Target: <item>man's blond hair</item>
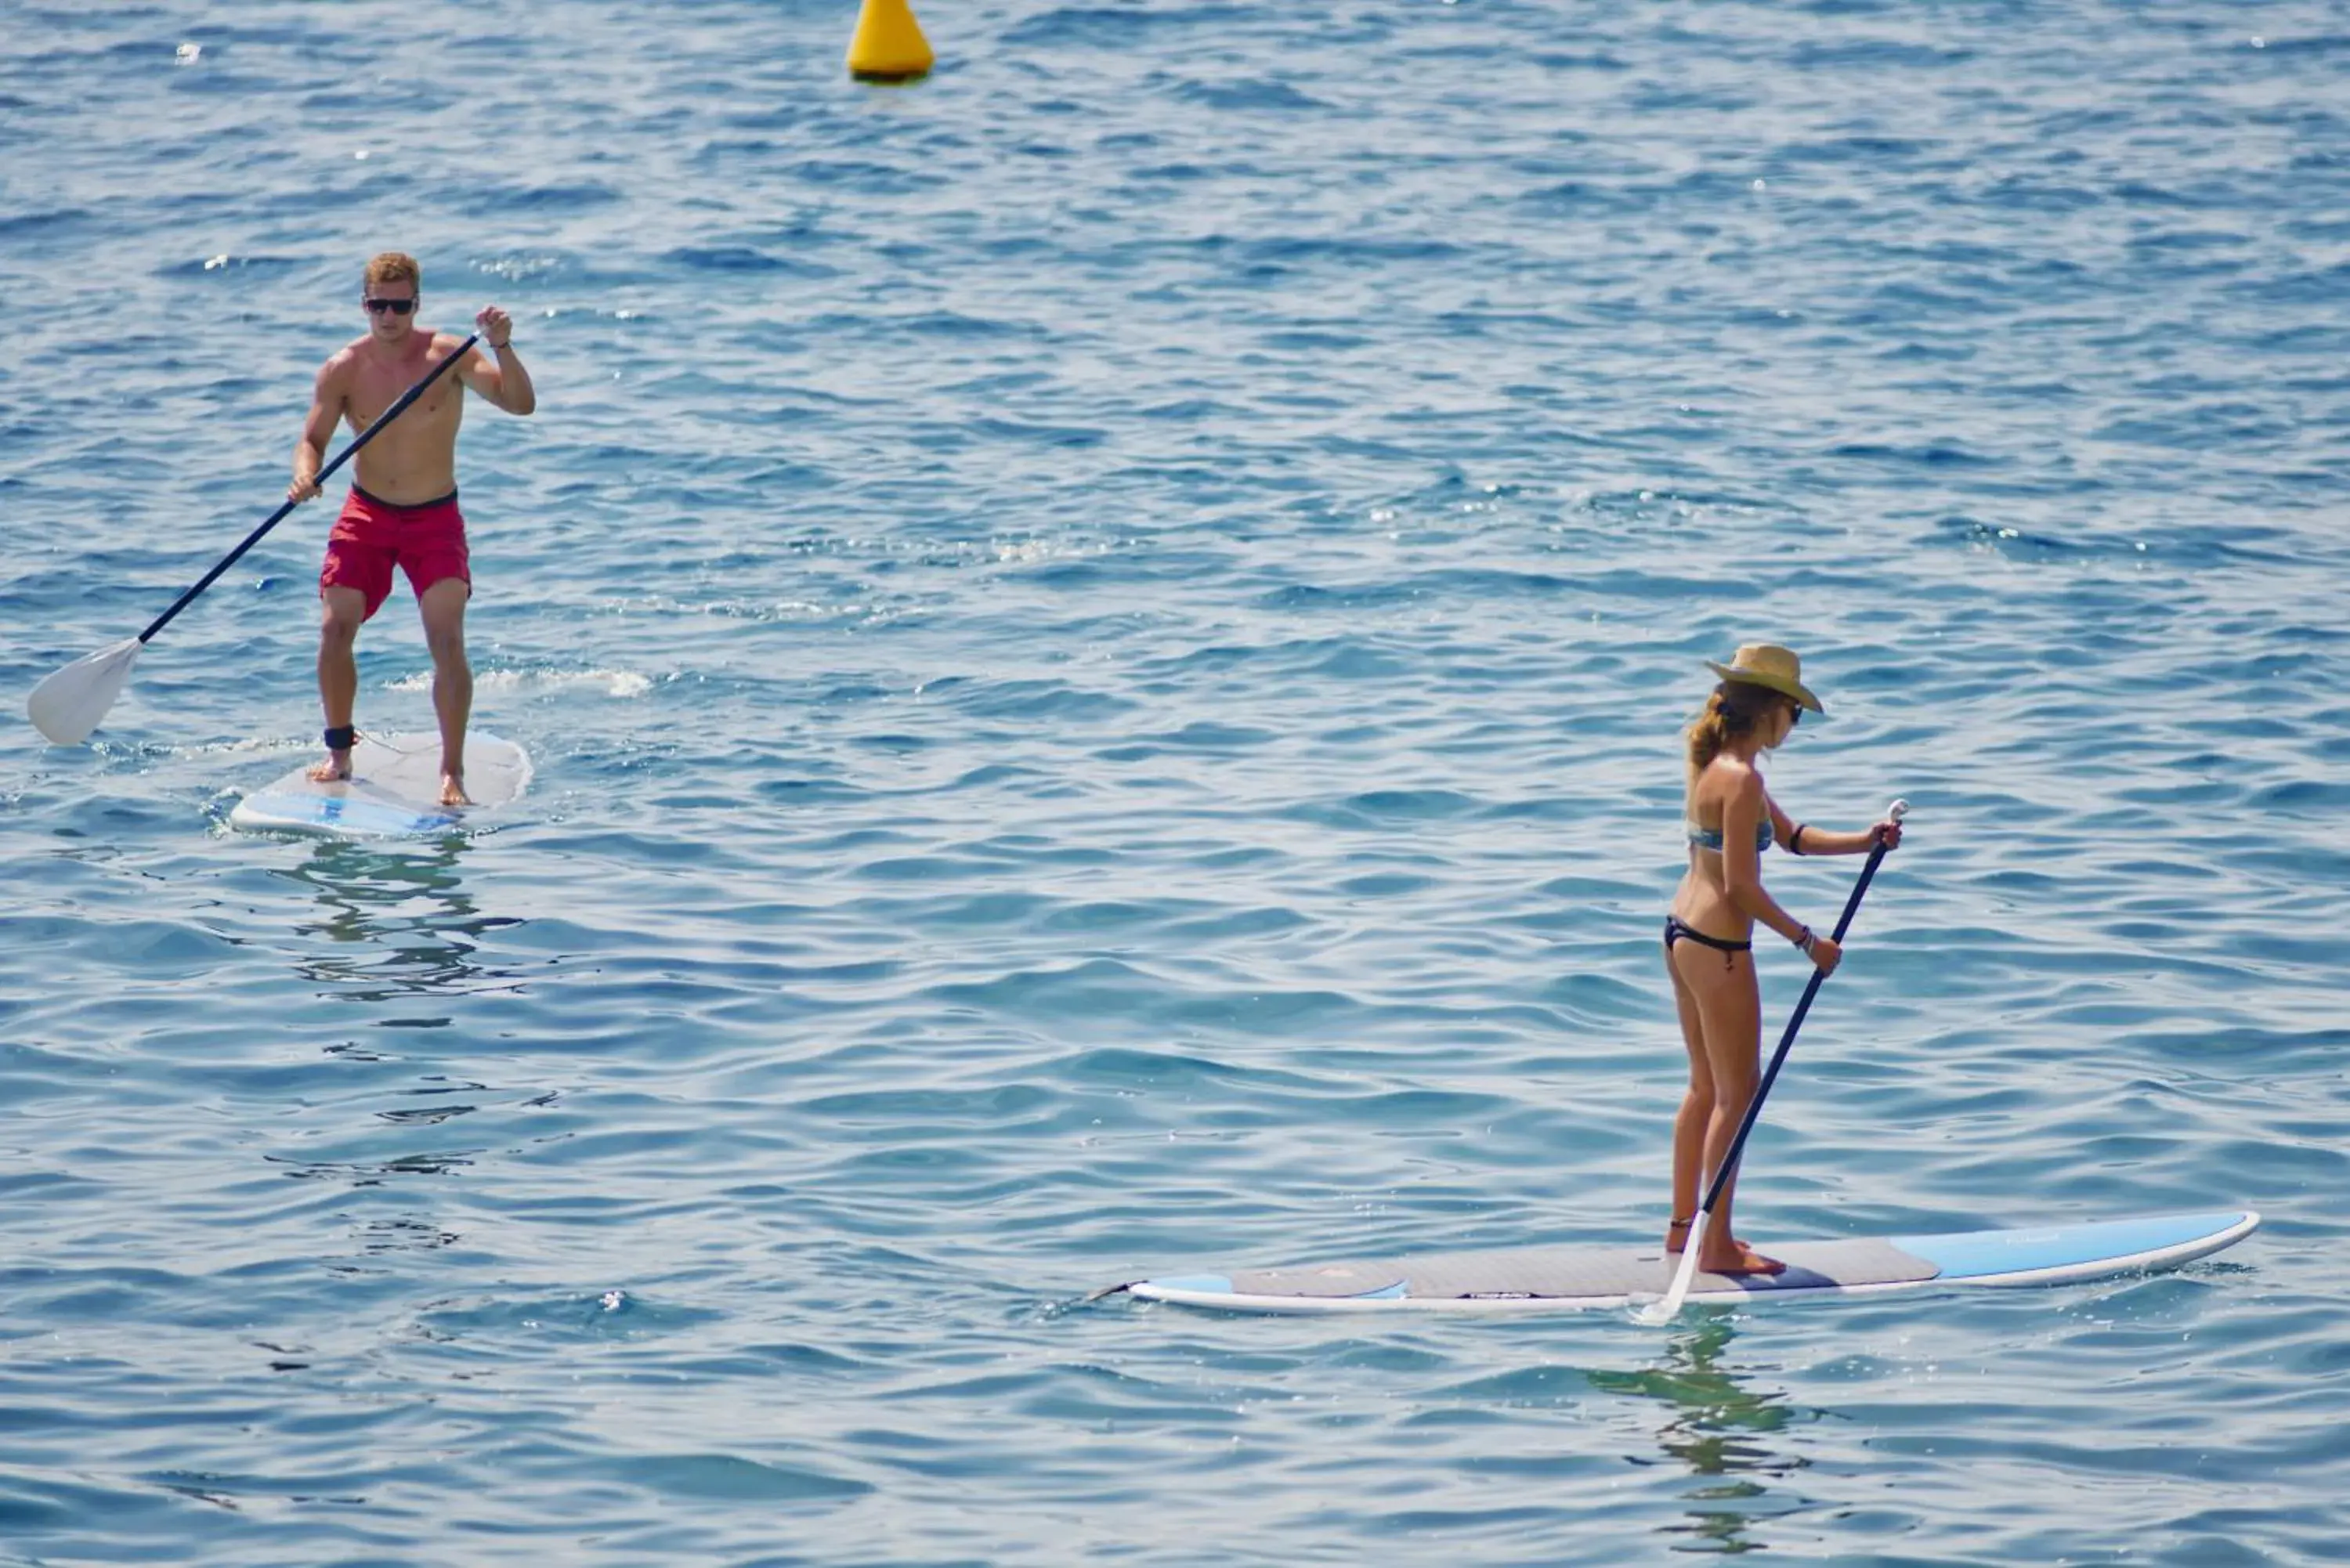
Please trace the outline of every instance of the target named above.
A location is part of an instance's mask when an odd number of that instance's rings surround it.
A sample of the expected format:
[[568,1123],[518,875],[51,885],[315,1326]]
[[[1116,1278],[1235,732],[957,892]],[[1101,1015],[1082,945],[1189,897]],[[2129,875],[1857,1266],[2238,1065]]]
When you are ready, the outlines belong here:
[[385,252],[373,256],[366,265],[363,281],[365,286],[371,287],[383,283],[406,282],[421,295],[421,265],[411,256],[401,252]]

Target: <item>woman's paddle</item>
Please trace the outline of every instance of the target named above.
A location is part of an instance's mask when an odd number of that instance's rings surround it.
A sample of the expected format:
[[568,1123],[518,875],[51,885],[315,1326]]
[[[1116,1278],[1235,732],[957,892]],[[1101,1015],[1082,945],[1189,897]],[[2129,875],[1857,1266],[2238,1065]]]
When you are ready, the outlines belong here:
[[[1804,993],[1797,1004],[1752,1100],[1692,1220],[1676,1273],[1665,1298],[1637,1314],[1642,1322],[1653,1324],[1669,1322],[1679,1314],[1695,1277],[1696,1264],[1712,1210],[1735,1170],[1748,1137],[1813,1002],[1826,974],[1815,967]],[[1831,937],[1840,945],[1888,847],[1881,839],[1872,849]],[[1888,808],[1887,818],[1898,824],[1908,810],[1907,801],[1898,799]]]
[[[301,503],[290,498],[134,639],[127,639],[53,672],[35,688],[28,701],[28,713],[39,732],[54,744],[80,744],[103,719],[126,682],[141,648]],[[474,334],[439,361],[319,471],[316,478],[322,483],[415,401],[446,370],[473,348],[480,335]]]

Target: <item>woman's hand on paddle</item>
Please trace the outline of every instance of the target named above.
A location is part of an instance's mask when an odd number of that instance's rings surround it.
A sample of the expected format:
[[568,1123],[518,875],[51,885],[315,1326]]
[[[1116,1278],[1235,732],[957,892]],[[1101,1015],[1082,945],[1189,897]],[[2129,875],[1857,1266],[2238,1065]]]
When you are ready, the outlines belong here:
[[1832,974],[1840,961],[1841,947],[1833,938],[1825,934],[1814,933],[1809,955],[1823,976]]
[[1880,844],[1888,851],[1898,848],[1902,835],[1902,824],[1898,817],[1888,816],[1876,824],[1870,831],[1870,839],[1873,844]]

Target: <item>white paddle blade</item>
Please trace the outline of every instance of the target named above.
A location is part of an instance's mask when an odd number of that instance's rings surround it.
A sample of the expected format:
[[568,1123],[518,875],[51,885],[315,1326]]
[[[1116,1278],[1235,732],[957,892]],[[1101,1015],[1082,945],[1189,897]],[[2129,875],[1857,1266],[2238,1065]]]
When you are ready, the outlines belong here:
[[1638,1308],[1634,1315],[1642,1324],[1653,1326],[1670,1323],[1678,1314],[1685,1302],[1696,1272],[1696,1262],[1704,1240],[1705,1228],[1711,1215],[1700,1208],[1694,1216],[1675,1275],[1667,1294],[1659,1301]]
[[131,637],[52,672],[34,689],[28,701],[28,713],[34,724],[49,742],[62,745],[81,744],[102,721],[126,682],[143,644]]

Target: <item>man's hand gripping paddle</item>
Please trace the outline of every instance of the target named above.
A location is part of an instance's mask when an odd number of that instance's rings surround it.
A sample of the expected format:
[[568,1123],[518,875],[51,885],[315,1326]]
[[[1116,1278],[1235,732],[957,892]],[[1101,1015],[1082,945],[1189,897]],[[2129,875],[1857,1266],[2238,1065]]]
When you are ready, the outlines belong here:
[[[1661,1301],[1638,1310],[1635,1315],[1644,1324],[1663,1324],[1676,1317],[1687,1297],[1697,1271],[1696,1265],[1713,1209],[1735,1170],[1747,1140],[1809,1009],[1826,975],[1815,967],[1734,1137],[1694,1216],[1671,1286]],[[1840,945],[1888,847],[1882,839],[1874,846],[1831,936]],[[1887,819],[1898,824],[1908,809],[1907,801],[1896,799],[1887,809]]]
[[[28,699],[28,713],[46,739],[57,744],[79,744],[99,724],[121,691],[143,646],[301,503],[290,498],[141,632],[54,671],[36,687]],[[322,483],[408,408],[449,368],[473,349],[480,336],[476,332],[438,362],[318,472],[315,478]]]

